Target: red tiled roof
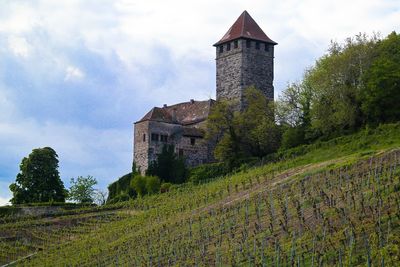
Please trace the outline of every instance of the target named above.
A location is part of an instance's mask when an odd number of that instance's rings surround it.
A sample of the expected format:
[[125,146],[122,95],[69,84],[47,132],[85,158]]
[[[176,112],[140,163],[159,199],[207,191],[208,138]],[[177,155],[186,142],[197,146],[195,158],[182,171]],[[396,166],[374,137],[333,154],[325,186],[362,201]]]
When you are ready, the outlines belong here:
[[187,125],[203,121],[207,119],[211,108],[215,101],[211,99],[204,101],[193,101],[185,102],[177,104],[170,106],[166,106],[162,108],[156,107],[152,108],[141,120],[137,121],[140,122],[148,120]]
[[263,31],[249,14],[247,11],[244,11],[235,22],[228,31],[222,38],[222,39],[213,45],[216,46],[236,39],[243,38],[251,39],[270,43],[276,45],[277,43],[270,39]]

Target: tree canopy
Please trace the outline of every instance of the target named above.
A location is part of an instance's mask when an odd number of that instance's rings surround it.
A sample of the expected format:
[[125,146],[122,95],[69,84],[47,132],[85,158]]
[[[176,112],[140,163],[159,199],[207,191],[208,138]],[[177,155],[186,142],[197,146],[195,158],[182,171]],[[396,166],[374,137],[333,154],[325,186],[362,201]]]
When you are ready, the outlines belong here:
[[261,157],[274,152],[278,149],[280,142],[280,131],[275,122],[274,115],[274,104],[268,100],[262,92],[254,87],[245,89],[244,98],[246,105],[242,111],[237,110],[237,103],[222,101],[216,103],[212,110],[208,120],[206,138],[210,140],[216,141],[215,157],[219,160],[227,163],[231,169],[247,159],[253,157]]
[[28,157],[24,157],[20,165],[20,172],[17,174],[16,181],[9,186],[13,194],[13,198],[11,199],[11,203],[16,204],[39,202],[48,202],[52,201],[57,202],[64,202],[67,195],[67,192],[61,179],[58,170],[58,155],[52,148],[48,147],[34,149]]
[[88,175],[87,177],[79,176],[77,179],[71,178],[71,186],[69,192],[68,198],[75,201],[79,203],[93,203],[95,199],[96,195],[96,191],[93,187],[97,184],[97,180],[92,176]]
[[364,34],[360,34],[348,39],[342,44],[332,42],[327,54],[317,60],[316,65],[306,71],[302,81],[289,85],[280,97],[277,103],[277,115],[279,123],[286,127],[282,143],[286,148],[313,141],[318,138],[326,139],[355,131],[366,125],[376,125],[380,123],[399,121],[400,117],[400,36],[394,32],[382,40],[375,36],[369,37]]

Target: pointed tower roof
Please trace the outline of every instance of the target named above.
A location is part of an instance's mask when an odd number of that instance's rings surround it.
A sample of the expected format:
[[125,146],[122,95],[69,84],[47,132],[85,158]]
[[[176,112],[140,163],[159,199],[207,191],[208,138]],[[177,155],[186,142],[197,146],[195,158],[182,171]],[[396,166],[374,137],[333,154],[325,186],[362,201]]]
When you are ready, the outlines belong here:
[[236,39],[243,38],[251,39],[266,42],[274,45],[278,44],[272,40],[267,36],[250,15],[247,11],[244,11],[235,22],[224,36],[223,36],[221,40],[213,45],[216,46]]

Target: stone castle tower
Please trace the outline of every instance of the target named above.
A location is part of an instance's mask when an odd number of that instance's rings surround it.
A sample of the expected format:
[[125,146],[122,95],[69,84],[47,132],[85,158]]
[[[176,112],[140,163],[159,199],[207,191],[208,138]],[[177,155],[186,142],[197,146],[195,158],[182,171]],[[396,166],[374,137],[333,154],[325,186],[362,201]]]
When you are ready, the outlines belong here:
[[[163,104],[163,107],[154,107],[141,119],[134,123],[134,160],[143,175],[148,168],[150,163],[155,160],[161,152],[164,145],[174,145],[176,155],[183,157],[187,166],[194,166],[215,161],[213,155],[215,143],[205,140],[205,130],[207,120],[215,101],[211,99],[203,101],[192,100],[172,105]],[[275,42],[268,37],[245,10],[222,39],[214,45],[218,51],[216,60],[217,68],[217,86],[216,90],[217,100],[237,100],[241,110],[244,106],[243,99],[243,93],[246,88],[254,86],[262,91],[268,98],[273,99],[274,95],[273,82],[273,70],[274,48]]]
[[247,11],[244,11],[224,36],[214,45],[216,48],[216,93],[217,101],[224,99],[238,101],[239,105],[239,109],[243,109],[243,93],[246,88],[253,86],[262,91],[268,98],[273,100],[274,96],[273,78],[274,74],[273,62],[274,60],[274,47],[277,43],[273,41],[269,38],[252,18]]

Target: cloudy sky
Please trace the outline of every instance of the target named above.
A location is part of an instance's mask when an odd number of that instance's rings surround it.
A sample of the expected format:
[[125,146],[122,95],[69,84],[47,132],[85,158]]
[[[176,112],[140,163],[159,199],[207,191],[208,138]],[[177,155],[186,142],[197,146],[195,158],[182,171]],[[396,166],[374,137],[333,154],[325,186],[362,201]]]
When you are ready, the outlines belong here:
[[61,177],[68,188],[70,177],[92,175],[98,179],[100,188],[105,189],[109,183],[130,171],[132,159],[132,124],[152,107],[195,99],[215,98],[215,52],[212,44],[219,40],[243,11],[247,10],[271,39],[279,43],[275,51],[275,97],[287,84],[300,79],[306,67],[311,66],[317,58],[324,54],[331,40],[341,41],[360,32],[380,32],[383,37],[394,30],[399,31],[400,19],[400,2],[396,0],[341,0],[329,1],[307,0],[248,0],[205,0],[199,1],[161,0],[0,0],[0,205],[5,204],[11,196],[7,186],[15,180],[21,159],[29,154],[33,148],[52,146],[59,155]]

